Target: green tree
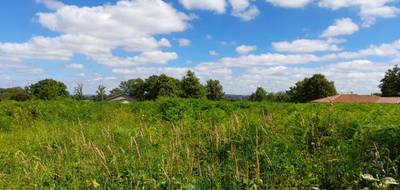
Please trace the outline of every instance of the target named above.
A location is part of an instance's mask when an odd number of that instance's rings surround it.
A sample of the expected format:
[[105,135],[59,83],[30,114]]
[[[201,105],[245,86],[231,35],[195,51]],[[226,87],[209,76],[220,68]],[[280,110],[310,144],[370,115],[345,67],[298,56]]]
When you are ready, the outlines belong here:
[[381,88],[382,96],[387,97],[389,97],[400,96],[400,69],[397,64],[393,69],[389,69],[386,73],[384,78],[381,80],[381,84],[378,86]]
[[205,97],[206,93],[205,87],[201,84],[199,78],[196,77],[194,72],[188,70],[186,76],[184,76],[181,82],[182,94],[183,97],[186,98],[201,98]]
[[154,100],[160,97],[176,97],[180,95],[181,94],[180,85],[180,81],[174,78],[168,76],[164,74],[162,74],[159,76],[154,75],[149,77],[145,82],[145,96],[147,100]]
[[267,93],[262,87],[258,87],[255,92],[251,94],[249,99],[252,101],[263,101],[267,100]]
[[109,96],[112,97],[123,95],[125,94],[123,90],[119,88],[115,88],[111,90]]
[[85,98],[83,92],[83,84],[78,84],[74,89],[75,93],[74,95],[74,99],[79,100],[84,100]]
[[26,101],[31,99],[31,97],[23,88],[17,87],[13,87],[15,88],[1,89],[0,90],[0,100],[9,100],[22,101]]
[[303,102],[301,103],[307,102],[318,99],[323,98],[330,96],[336,95],[337,93],[334,83],[335,82],[329,81],[328,81],[324,75],[320,74],[316,74],[309,78],[305,78],[304,80],[297,82],[295,86],[290,88],[289,92],[288,90],[288,94],[290,97],[291,101],[296,102]]
[[97,94],[96,99],[98,101],[102,101],[106,100],[107,95],[106,94],[106,87],[102,85],[99,85],[97,90],[96,93]]
[[220,81],[218,80],[213,80],[211,79],[207,81],[206,88],[207,94],[207,98],[211,100],[219,100],[223,99],[225,94],[224,95],[223,87],[220,83]]
[[138,78],[136,79],[131,79],[127,81],[121,82],[120,86],[119,87],[123,92],[126,95],[130,96],[136,100],[138,100],[140,101],[145,99],[145,81],[142,79]]
[[164,74],[161,74],[158,79],[157,85],[158,91],[158,97],[177,97],[181,94],[180,85],[180,81],[174,78],[168,76]]
[[51,79],[45,79],[33,84],[26,88],[29,94],[33,96],[38,99],[46,100],[50,100],[55,99],[61,97],[67,97],[69,96],[69,92],[67,91],[67,87],[64,83]]

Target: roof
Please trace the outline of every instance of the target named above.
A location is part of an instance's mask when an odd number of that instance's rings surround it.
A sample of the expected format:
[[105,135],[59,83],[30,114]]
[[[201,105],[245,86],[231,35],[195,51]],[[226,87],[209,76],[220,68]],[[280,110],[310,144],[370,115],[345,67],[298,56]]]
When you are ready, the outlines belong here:
[[339,95],[333,96],[320,99],[312,101],[314,103],[377,103],[396,104],[400,104],[400,97],[381,97],[373,95],[366,95],[346,94],[341,94]]
[[110,98],[109,96],[108,101],[112,102],[119,101],[133,101],[133,98],[130,97],[125,95],[119,95],[111,97]]

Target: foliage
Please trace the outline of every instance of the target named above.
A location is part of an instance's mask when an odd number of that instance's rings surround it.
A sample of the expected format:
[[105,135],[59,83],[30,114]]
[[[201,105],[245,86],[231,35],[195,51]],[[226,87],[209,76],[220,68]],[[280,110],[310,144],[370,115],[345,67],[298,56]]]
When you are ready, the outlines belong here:
[[263,101],[267,100],[267,93],[262,87],[258,87],[255,92],[251,94],[249,99],[252,101]]
[[381,83],[379,87],[381,88],[382,96],[387,97],[395,97],[400,96],[400,69],[397,64],[393,69],[389,69],[386,73],[384,78],[381,81]]
[[0,103],[0,189],[191,189],[361,189],[365,188],[378,189],[399,189],[400,129],[399,106],[395,105],[305,104],[237,102],[184,99],[161,99],[156,101],[135,102],[131,105],[114,104],[105,102],[78,101],[38,101],[22,102],[4,101]]
[[159,76],[154,75],[145,80],[145,93],[146,91],[145,98],[148,100],[154,100],[161,97],[178,97],[181,92],[180,91],[180,84],[179,80],[176,79],[168,76],[164,74],[162,74]]
[[31,99],[31,96],[23,89],[19,87],[14,87],[16,88],[0,89],[0,101],[3,100],[9,100],[22,101],[26,101]]
[[78,84],[74,89],[75,93],[74,95],[74,99],[79,100],[84,100],[85,98],[83,91],[83,84]]
[[106,92],[106,87],[102,85],[99,85],[97,90],[96,92],[97,96],[96,94],[96,100],[98,101],[102,101],[106,100],[107,97]]
[[122,88],[115,88],[111,90],[109,96],[112,97],[123,95],[124,95],[124,91],[122,90],[120,89]]
[[194,72],[193,72],[189,70],[186,74],[181,81],[181,87],[183,92],[182,97],[187,98],[202,98],[206,96],[206,92],[205,88],[200,82],[199,78],[196,77]]
[[326,79],[324,75],[320,74],[316,74],[309,78],[305,78],[304,80],[297,82],[295,86],[290,88],[289,92],[288,90],[288,94],[290,97],[291,101],[296,102],[307,102],[318,99],[330,96],[336,95],[337,93],[335,86],[333,82]]
[[29,86],[27,89],[28,93],[38,99],[45,100],[51,100],[56,99],[60,97],[68,97],[69,93],[65,84],[61,82],[56,81],[52,79],[46,79],[38,82]]
[[210,100],[219,100],[223,99],[225,94],[223,90],[223,86],[221,85],[219,80],[215,80],[209,79],[211,80],[208,80],[206,85],[207,97]]
[[131,80],[121,82],[120,86],[119,87],[123,92],[126,95],[130,96],[136,100],[140,101],[145,100],[145,83],[143,79],[138,78],[136,79],[129,79]]

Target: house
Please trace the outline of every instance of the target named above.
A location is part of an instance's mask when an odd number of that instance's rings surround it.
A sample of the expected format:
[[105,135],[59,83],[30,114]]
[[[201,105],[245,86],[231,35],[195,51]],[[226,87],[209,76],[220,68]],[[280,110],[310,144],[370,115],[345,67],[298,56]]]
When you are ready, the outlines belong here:
[[120,103],[127,104],[131,103],[134,99],[128,96],[124,95],[119,95],[115,96],[108,98],[108,101],[111,102],[115,102]]
[[383,97],[372,95],[366,95],[346,94],[339,94],[341,95],[337,95],[319,99],[312,101],[312,103],[371,103],[390,104],[400,104],[400,97]]

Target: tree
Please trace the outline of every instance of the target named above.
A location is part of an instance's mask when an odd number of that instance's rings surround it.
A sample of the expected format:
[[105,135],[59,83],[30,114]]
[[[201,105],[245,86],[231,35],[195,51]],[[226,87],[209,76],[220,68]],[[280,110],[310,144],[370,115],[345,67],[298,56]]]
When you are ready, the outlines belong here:
[[35,98],[45,100],[50,100],[55,99],[61,97],[68,97],[69,93],[65,84],[61,82],[56,81],[52,79],[45,79],[29,86],[25,89],[29,92],[28,93],[35,97]]
[[22,101],[26,101],[31,99],[31,97],[23,88],[17,87],[13,87],[15,88],[1,89],[0,90],[0,100],[9,100]]
[[158,96],[156,97],[177,97],[181,94],[180,85],[180,81],[174,78],[168,76],[164,74],[161,74],[158,79],[157,85],[158,91]]
[[127,81],[121,82],[120,86],[119,87],[123,92],[124,94],[134,98],[135,99],[140,101],[145,99],[145,81],[142,79],[139,78],[135,79],[131,79]]
[[262,87],[258,87],[254,93],[252,93],[249,99],[252,101],[263,101],[267,99],[267,93]]
[[83,92],[83,84],[78,84],[74,89],[75,93],[74,95],[74,99],[79,100],[84,100],[85,98]]
[[296,102],[307,102],[318,99],[323,98],[330,96],[336,95],[337,93],[334,83],[335,82],[329,81],[327,80],[324,75],[320,74],[316,74],[309,78],[305,78],[304,80],[297,82],[295,86],[290,88],[289,92],[288,90],[288,94],[290,97],[291,101]]
[[99,85],[97,90],[96,93],[97,93],[96,100],[98,101],[102,101],[106,100],[107,95],[106,94],[106,87],[102,85]]
[[224,95],[223,88],[223,87],[218,80],[213,80],[211,79],[207,81],[206,88],[207,94],[207,98],[211,100],[219,100],[223,99],[225,94]]
[[183,92],[182,96],[185,98],[200,98],[205,97],[206,93],[205,87],[201,84],[199,78],[196,77],[194,72],[188,70],[186,76],[184,76],[181,82],[181,87]]
[[147,80],[146,78],[144,87],[145,91],[145,98],[148,100],[154,100],[160,97],[176,97],[180,95],[181,94],[180,85],[180,81],[174,78],[168,76],[164,74],[159,75],[161,76],[155,76],[157,75],[150,76]]
[[397,64],[393,69],[389,69],[386,73],[384,78],[381,80],[381,84],[378,86],[381,88],[382,96],[386,97],[399,96],[400,96],[400,69]]
[[110,91],[110,95],[108,96],[113,97],[123,95],[125,94],[123,90],[119,88],[115,88]]

